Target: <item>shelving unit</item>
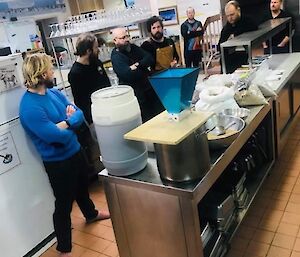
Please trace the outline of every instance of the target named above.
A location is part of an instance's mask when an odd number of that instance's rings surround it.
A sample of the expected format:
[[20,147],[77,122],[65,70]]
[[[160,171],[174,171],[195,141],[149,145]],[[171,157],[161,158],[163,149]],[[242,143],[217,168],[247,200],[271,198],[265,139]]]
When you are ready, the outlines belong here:
[[[252,55],[251,55],[253,47],[258,45],[265,41],[269,41],[269,45],[272,46],[272,37],[277,34],[281,31],[285,29],[288,24],[289,28],[289,36],[291,39],[292,31],[292,27],[291,18],[282,18],[276,19],[266,21],[260,25],[258,30],[244,33],[229,40],[228,40],[220,45],[221,49],[222,67],[223,72],[226,73],[226,67],[225,63],[224,52],[226,48],[243,47],[247,47],[248,57],[248,62],[250,67],[252,68]],[[289,45],[290,53],[292,50],[292,40],[289,40]],[[272,49],[270,46],[270,54],[272,54]]]
[[[125,21],[118,24],[114,24],[113,26],[108,26],[104,28],[102,27],[97,29],[89,28],[89,24],[86,25],[87,29],[83,31],[71,33],[66,33],[68,34],[62,35],[49,37],[46,39],[51,41],[50,42],[53,53],[55,53],[54,39],[55,40],[59,40],[57,39],[63,40],[64,43],[67,48],[69,61],[70,59],[72,63],[75,61],[75,57],[73,53],[75,52],[75,47],[73,42],[73,38],[77,38],[80,34],[89,32],[94,33],[105,33],[110,30],[117,27],[123,27],[128,26],[132,24],[137,24],[140,32],[141,37],[146,37],[147,35],[147,31],[145,23],[147,19],[151,17],[150,13],[149,16],[142,19],[138,18],[135,20]],[[59,72],[59,76],[61,81],[63,90],[67,93],[66,88],[65,82],[63,78],[63,77],[57,56],[54,54],[56,64]]]

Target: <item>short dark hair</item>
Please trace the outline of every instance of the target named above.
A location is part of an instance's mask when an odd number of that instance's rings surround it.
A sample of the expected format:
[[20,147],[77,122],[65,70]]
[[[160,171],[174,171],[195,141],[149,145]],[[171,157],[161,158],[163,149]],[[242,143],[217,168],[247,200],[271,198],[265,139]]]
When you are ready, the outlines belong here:
[[163,23],[162,19],[158,16],[152,16],[152,17],[148,19],[146,23],[148,32],[151,32],[151,28],[154,23],[159,22],[162,28],[163,28]]
[[86,33],[79,35],[79,36],[76,43],[76,55],[82,56],[86,54],[88,50],[92,50],[95,42],[97,42],[97,38],[91,33]]

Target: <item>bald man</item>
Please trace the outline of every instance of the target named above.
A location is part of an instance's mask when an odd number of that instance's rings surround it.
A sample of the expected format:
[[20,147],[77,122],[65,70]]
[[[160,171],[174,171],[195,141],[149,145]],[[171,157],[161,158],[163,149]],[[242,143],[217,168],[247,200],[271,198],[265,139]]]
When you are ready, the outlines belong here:
[[[220,49],[220,44],[228,40],[229,39],[239,35],[246,32],[257,30],[258,26],[249,18],[245,17],[241,15],[241,10],[238,1],[229,1],[225,6],[225,13],[227,21],[221,32],[220,41],[219,39],[218,49]],[[232,73],[235,69],[239,67],[243,64],[247,63],[248,54],[244,51],[235,52],[235,48],[226,49],[225,56],[226,69],[227,73]]]
[[199,67],[201,60],[202,55],[200,42],[203,34],[202,25],[202,23],[194,18],[195,16],[195,12],[194,8],[190,7],[189,7],[186,12],[187,16],[187,20],[181,25],[181,34],[184,39],[184,55],[186,67]]
[[117,28],[112,30],[112,34],[115,47],[112,52],[111,57],[113,68],[119,79],[120,83],[129,85],[133,88],[138,101],[140,105],[143,122],[148,120],[163,111],[163,107],[148,80],[149,68],[155,64],[154,60],[150,54],[141,48],[135,45],[130,43],[128,32],[123,28]]
[[[290,41],[289,35],[289,31],[288,27],[284,30],[275,35],[272,39],[272,52],[273,54],[280,53],[288,53],[289,51],[289,39]],[[275,19],[282,18],[291,17],[291,15],[281,9],[282,4],[282,0],[271,0],[270,3],[270,8],[264,19],[265,20]],[[265,54],[269,54],[270,52],[269,46],[269,42],[267,42],[263,44]],[[294,28],[294,23],[292,19],[292,28]]]

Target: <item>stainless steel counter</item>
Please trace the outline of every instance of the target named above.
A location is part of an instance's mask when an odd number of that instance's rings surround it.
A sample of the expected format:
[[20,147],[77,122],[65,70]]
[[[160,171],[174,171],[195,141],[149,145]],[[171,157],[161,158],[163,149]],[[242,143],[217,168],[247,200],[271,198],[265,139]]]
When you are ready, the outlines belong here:
[[172,183],[164,181],[160,178],[156,164],[156,160],[153,153],[148,159],[148,164],[145,169],[138,173],[127,177],[116,177],[108,174],[107,170],[103,170],[100,174],[101,178],[103,176],[109,179],[112,183],[124,184],[153,191],[177,195],[200,201],[223,171],[225,167],[229,164],[247,140],[262,121],[267,114],[271,110],[271,105],[267,105],[263,106],[258,106],[250,108],[251,112],[250,116],[246,120],[247,125],[236,140],[232,143],[230,147],[216,151],[211,151],[211,168],[201,180],[189,183]]
[[278,54],[270,56],[268,60],[269,65],[270,69],[275,70],[282,70],[283,74],[280,80],[272,82],[272,89],[278,94],[287,83],[294,75],[298,70],[300,66],[300,53],[294,53],[290,54]]
[[[104,185],[120,255],[120,257],[150,257],[154,256],[167,257],[200,257],[204,256],[204,250],[202,244],[198,208],[198,204],[208,191],[213,185],[246,142],[263,120],[268,120],[268,124],[269,137],[271,140],[271,149],[274,149],[272,125],[273,124],[272,105],[272,99],[269,100],[270,104],[251,108],[251,115],[248,117],[246,126],[237,139],[228,148],[218,151],[211,152],[211,168],[201,180],[190,183],[169,184],[162,181],[159,175],[154,157],[149,158],[147,167],[139,173],[126,177],[116,177],[108,175],[106,169],[100,173],[100,178],[103,179]],[[252,200],[274,161],[273,159],[264,170],[256,185],[250,194],[249,205]],[[241,216],[241,220],[246,211]],[[275,155],[272,153],[272,159]]]
[[[228,40],[220,45],[221,49],[222,65],[223,72],[226,73],[226,67],[225,63],[224,52],[225,48],[230,48],[234,47],[241,46],[247,47],[248,53],[248,62],[251,68],[252,66],[252,47],[257,46],[265,41],[270,41],[271,46],[271,38],[278,33],[286,28],[287,25],[289,25],[289,33],[290,39],[292,34],[291,27],[291,18],[282,18],[280,19],[276,19],[270,20],[265,22],[260,25],[258,30],[244,33],[229,40]],[[292,40],[289,41],[290,47],[290,52],[292,48]],[[271,52],[271,47],[270,50]]]

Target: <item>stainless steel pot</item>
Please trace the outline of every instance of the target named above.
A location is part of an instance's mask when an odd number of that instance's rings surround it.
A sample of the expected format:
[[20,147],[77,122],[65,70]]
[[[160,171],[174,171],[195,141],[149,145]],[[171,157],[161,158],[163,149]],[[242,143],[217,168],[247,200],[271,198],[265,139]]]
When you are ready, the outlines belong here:
[[205,131],[206,129],[204,124],[185,139],[177,145],[154,144],[157,161],[158,170],[162,179],[175,182],[182,182],[195,180],[203,177],[210,167],[210,160],[208,142],[207,137]]

